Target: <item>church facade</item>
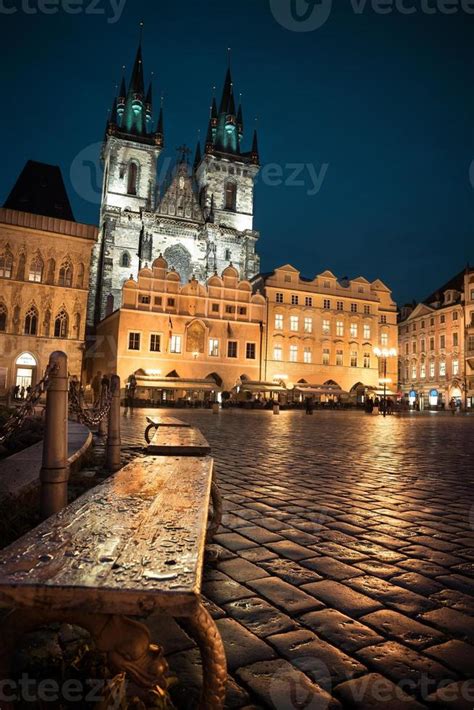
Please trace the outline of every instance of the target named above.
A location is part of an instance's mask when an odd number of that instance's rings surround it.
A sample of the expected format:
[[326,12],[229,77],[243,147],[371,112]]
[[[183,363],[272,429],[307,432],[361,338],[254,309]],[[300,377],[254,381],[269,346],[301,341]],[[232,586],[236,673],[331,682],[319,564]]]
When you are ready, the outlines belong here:
[[145,92],[142,50],[139,46],[128,88],[123,78],[118,97],[114,99],[103,147],[104,176],[99,228],[99,237],[92,256],[88,322],[91,327],[121,306],[123,284],[132,276],[136,278],[140,270],[163,254],[168,264],[180,274],[183,284],[193,277],[203,282],[232,263],[241,279],[250,279],[258,273],[260,264],[256,249],[259,234],[253,229],[253,203],[255,179],[259,170],[258,138],[254,131],[251,150],[243,151],[244,126],[242,108],[236,106],[231,70],[227,70],[220,105],[213,98],[204,150],[198,142],[193,164],[189,162],[186,148],[182,148],[176,164],[163,185],[157,185],[158,161],[164,147],[164,131],[163,110],[161,106],[157,122],[153,123],[153,101],[151,84]]

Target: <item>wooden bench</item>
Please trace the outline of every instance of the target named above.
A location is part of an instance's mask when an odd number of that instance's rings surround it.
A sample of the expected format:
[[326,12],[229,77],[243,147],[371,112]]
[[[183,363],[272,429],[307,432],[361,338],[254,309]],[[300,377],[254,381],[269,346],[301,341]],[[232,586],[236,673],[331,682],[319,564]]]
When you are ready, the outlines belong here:
[[[147,421],[155,428],[155,433],[151,441],[147,438],[148,426],[144,434],[148,444],[146,451],[149,455],[168,456],[178,453],[183,456],[208,456],[211,450],[210,445],[199,430],[191,427],[180,420],[171,417],[153,418],[147,417]],[[210,510],[207,537],[206,543],[210,544],[222,521],[222,498],[217,483],[213,477],[211,488],[211,496],[212,506]]]
[[18,540],[0,553],[0,606],[6,611],[0,622],[0,670],[2,678],[10,678],[10,658],[21,635],[45,623],[66,622],[81,626],[90,632],[98,650],[107,653],[109,665],[114,672],[126,672],[132,680],[143,687],[166,686],[164,679],[167,668],[162,649],[151,643],[148,628],[132,617],[146,617],[157,611],[164,611],[181,620],[200,648],[203,665],[203,688],[199,708],[203,710],[219,710],[223,707],[227,673],[223,644],[214,621],[202,604],[200,592],[214,460],[208,456],[148,456],[135,461]]

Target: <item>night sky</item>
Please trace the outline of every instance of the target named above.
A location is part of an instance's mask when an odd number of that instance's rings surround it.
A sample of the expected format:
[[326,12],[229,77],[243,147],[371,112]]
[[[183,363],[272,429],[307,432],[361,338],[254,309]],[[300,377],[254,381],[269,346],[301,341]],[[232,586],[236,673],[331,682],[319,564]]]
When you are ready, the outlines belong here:
[[[392,288],[398,303],[423,298],[474,259],[474,208],[472,127],[474,86],[473,47],[474,14],[467,14],[455,0],[405,0],[405,7],[416,7],[415,14],[379,14],[368,0],[335,0],[327,21],[322,22],[330,7],[330,0],[319,0],[312,11],[305,0],[293,0],[301,19],[290,15],[290,0],[159,0],[128,0],[119,19],[109,0],[94,0],[97,14],[90,14],[91,0],[68,0],[81,14],[67,14],[65,0],[55,14],[33,13],[39,0],[3,0],[0,21],[2,104],[0,119],[3,164],[0,176],[0,198],[3,202],[27,158],[61,165],[77,220],[97,223],[100,186],[98,151],[122,63],[129,71],[137,48],[140,18],[145,22],[143,41],[145,74],[154,71],[155,114],[160,92],[165,94],[165,158],[174,158],[176,147],[185,142],[194,149],[198,128],[204,139],[213,84],[221,91],[230,45],[235,89],[243,94],[247,151],[256,115],[262,164],[266,166],[256,190],[256,228],[262,232],[259,247],[264,272],[289,261],[309,278],[329,268],[338,276],[381,278]],[[305,8],[310,22],[322,25],[310,32],[301,32]],[[423,13],[422,5],[436,9],[432,14]],[[318,191],[314,177],[324,178]],[[274,19],[271,4],[284,25]],[[45,9],[57,10],[52,0]]]

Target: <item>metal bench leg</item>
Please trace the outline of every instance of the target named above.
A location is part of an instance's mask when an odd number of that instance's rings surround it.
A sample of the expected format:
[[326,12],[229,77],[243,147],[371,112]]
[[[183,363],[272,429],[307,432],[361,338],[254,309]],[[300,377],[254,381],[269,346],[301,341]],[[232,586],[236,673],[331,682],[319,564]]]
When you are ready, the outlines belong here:
[[207,544],[211,543],[214,536],[220,527],[222,520],[223,507],[222,506],[222,498],[217,484],[213,479],[211,486],[212,514],[211,514],[207,530],[206,541]]
[[224,646],[220,634],[214,621],[200,601],[193,615],[182,619],[188,633],[197,644],[201,653],[203,672],[203,686],[198,710],[223,710],[226,692],[227,668]]

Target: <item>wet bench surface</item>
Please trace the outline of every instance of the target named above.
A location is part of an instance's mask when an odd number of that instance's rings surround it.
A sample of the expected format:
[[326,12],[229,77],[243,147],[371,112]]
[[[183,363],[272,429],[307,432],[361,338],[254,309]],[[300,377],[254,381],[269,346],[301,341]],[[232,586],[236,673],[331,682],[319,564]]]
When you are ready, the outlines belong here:
[[[20,635],[41,624],[62,620],[81,625],[91,632],[98,648],[108,653],[109,664],[118,672],[127,671],[135,681],[148,687],[162,684],[165,664],[162,651],[152,644],[145,626],[126,617],[143,617],[160,610],[185,619],[190,634],[199,645],[203,659],[204,685],[200,708],[222,708],[224,700],[226,673],[225,657],[221,639],[214,622],[201,603],[200,593],[214,461],[209,455],[192,456],[188,453],[184,456],[148,456],[129,464],[102,484],[88,492],[0,553],[0,606],[7,610],[0,622],[0,676],[9,678],[9,659]],[[196,432],[192,441],[208,444],[196,429],[175,429],[177,431]]]

